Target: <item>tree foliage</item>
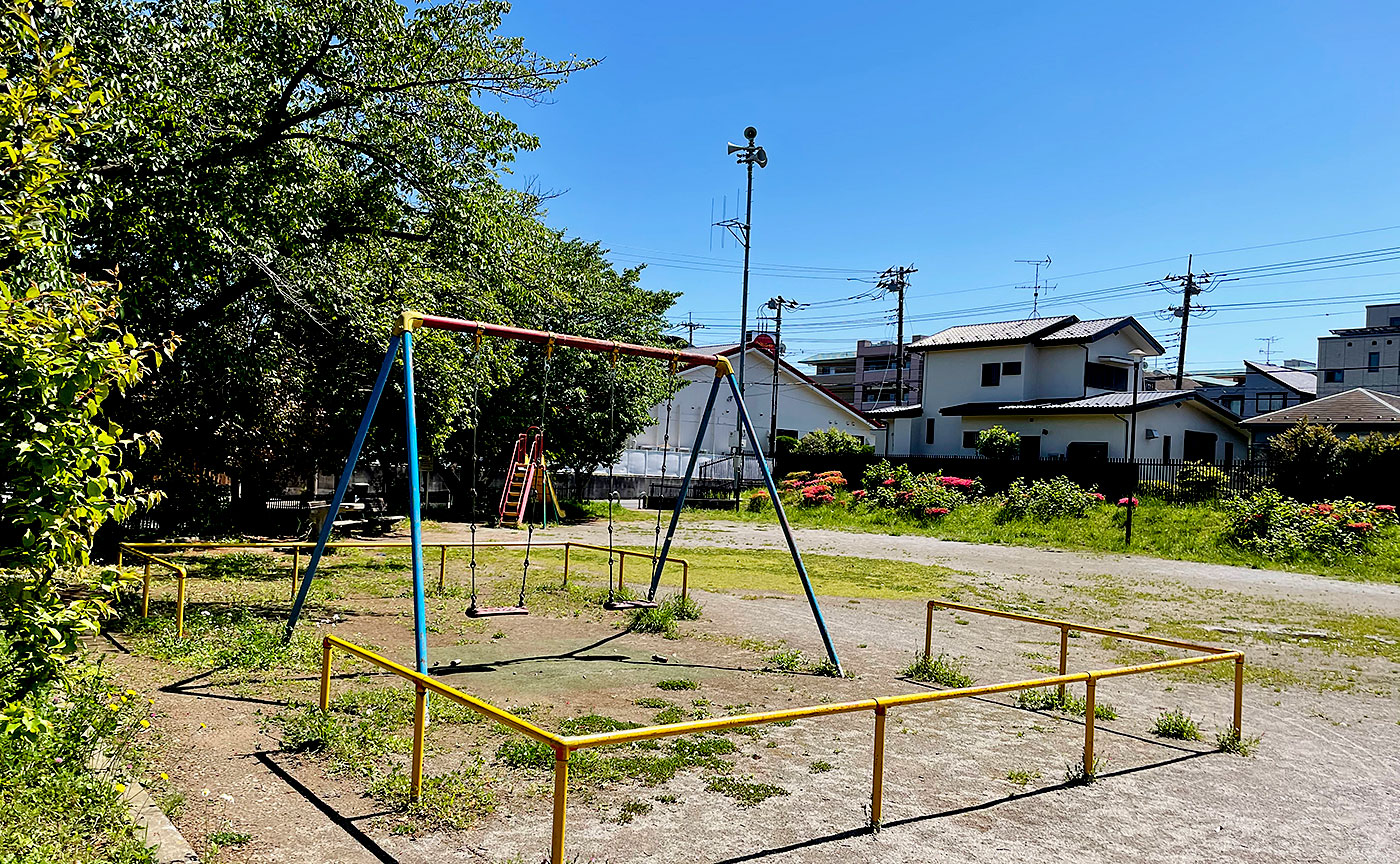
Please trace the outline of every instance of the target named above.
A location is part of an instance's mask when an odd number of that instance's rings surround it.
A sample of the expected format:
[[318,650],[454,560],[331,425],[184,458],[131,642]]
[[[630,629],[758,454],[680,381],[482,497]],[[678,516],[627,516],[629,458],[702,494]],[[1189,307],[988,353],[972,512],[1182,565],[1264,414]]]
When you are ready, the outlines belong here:
[[[640,290],[636,271],[616,272],[596,245],[570,239],[544,224],[544,196],[507,187],[503,179],[516,153],[539,144],[504,115],[507,104],[539,102],[591,60],[544,58],[501,30],[507,3],[457,0],[412,7],[389,0],[228,0],[84,0],[85,37],[122,96],[113,133],[91,156],[100,169],[103,202],[85,226],[85,257],[93,268],[117,268],[136,285],[127,314],[144,333],[177,331],[186,342],[172,368],[126,403],[129,417],[162,428],[168,442],[154,467],[185,514],[212,507],[219,488],[231,488],[255,508],[284,485],[338,469],[399,309],[414,308],[446,315],[655,343],[673,295]],[[451,481],[461,481],[474,391],[481,400],[483,458],[502,458],[539,388],[540,360],[530,348],[490,343],[474,364],[468,338],[422,337],[416,369],[430,451]],[[559,351],[553,369],[561,405],[594,409],[550,425],[558,462],[579,467],[604,461],[621,443],[599,431],[598,399],[609,376],[595,359]],[[396,383],[382,404],[366,459],[403,462],[402,392]],[[656,368],[628,368],[622,382],[618,429],[633,432],[659,388]]]
[[1001,461],[1007,461],[1014,458],[1019,454],[1020,442],[1020,436],[1016,433],[1010,431],[999,425],[988,428],[977,433],[976,444],[977,453],[982,457]]
[[794,452],[801,455],[869,454],[874,452],[873,447],[865,444],[853,434],[832,427],[825,429],[817,429],[801,437]]

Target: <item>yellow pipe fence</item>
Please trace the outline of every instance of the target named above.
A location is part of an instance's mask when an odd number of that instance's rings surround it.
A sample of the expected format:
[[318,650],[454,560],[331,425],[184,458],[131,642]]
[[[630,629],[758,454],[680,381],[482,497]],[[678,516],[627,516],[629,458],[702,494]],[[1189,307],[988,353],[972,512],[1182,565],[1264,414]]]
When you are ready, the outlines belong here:
[[[291,598],[295,598],[301,573],[301,552],[314,548],[314,542],[137,542],[119,544],[117,564],[119,570],[123,565],[124,555],[134,555],[144,561],[142,616],[147,618],[151,584],[151,564],[155,563],[176,573],[178,577],[177,628],[179,638],[183,638],[187,571],[182,565],[159,557],[146,550],[162,550],[166,551],[244,549],[291,550],[293,557],[291,573]],[[523,548],[529,545],[533,548],[564,548],[563,587],[568,588],[572,550],[577,549],[607,552],[609,547],[575,541],[535,541],[529,544],[522,541],[494,541],[477,543],[461,542],[425,544],[425,548],[436,547],[439,551],[438,591],[444,590],[448,549],[476,548],[480,549]],[[409,542],[370,542],[339,541],[326,543],[326,548],[388,549],[412,548]],[[659,556],[650,553],[614,548],[611,552],[619,557],[616,588],[622,590],[625,564],[628,557],[647,559],[654,563]],[[667,561],[681,566],[680,597],[688,597],[688,563],[686,559],[668,556]]]
[[[331,659],[333,648],[372,663],[415,684],[415,729],[409,794],[415,799],[421,794],[427,691],[464,705],[519,733],[550,746],[555,753],[554,792],[550,863],[564,863],[565,818],[570,755],[576,750],[755,725],[868,711],[874,714],[874,736],[870,825],[881,824],[886,720],[888,709],[922,704],[1082,682],[1087,686],[1083,760],[1085,778],[1094,776],[1094,711],[1098,680],[1216,662],[1235,662],[1233,727],[1237,735],[1242,731],[1243,652],[1044,618],[939,601],[930,601],[924,651],[931,649],[932,611],[936,606],[1062,628],[1062,634],[1072,630],[1205,652],[1200,656],[1010,682],[872,698],[583,735],[567,736],[553,734],[515,715],[330,634],[324,637],[320,701],[321,711],[329,710]],[[1061,670],[1067,660],[1062,653]]]

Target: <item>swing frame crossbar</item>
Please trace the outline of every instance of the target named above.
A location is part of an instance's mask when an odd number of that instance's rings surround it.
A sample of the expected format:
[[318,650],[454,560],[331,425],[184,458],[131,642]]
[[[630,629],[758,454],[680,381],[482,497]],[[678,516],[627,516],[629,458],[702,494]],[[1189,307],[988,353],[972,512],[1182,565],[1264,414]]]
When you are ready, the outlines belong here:
[[422,328],[474,334],[477,339],[488,336],[529,343],[576,349],[715,368],[715,373],[664,540],[652,574],[646,600],[654,602],[720,389],[727,384],[752,451],[758,455],[758,464],[829,660],[841,676],[844,672],[781,501],[773,476],[747,411],[733,367],[725,356],[642,345],[425,314],[409,310],[400,314],[330,504],[330,516],[324,522],[300,582],[283,638],[289,640],[301,613],[316,570],[334,528],[334,516],[342,504],[381,395],[401,350],[403,359],[413,581],[416,668],[422,675],[427,673],[427,630],[420,500],[420,481],[412,351],[414,333]]

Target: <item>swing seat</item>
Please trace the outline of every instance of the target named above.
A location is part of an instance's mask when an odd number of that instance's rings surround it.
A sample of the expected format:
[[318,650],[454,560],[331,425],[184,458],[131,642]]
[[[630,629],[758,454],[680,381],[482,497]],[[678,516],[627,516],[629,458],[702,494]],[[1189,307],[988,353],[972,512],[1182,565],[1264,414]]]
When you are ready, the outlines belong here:
[[621,610],[644,609],[651,609],[658,608],[659,604],[653,601],[643,600],[614,600],[603,603],[603,607],[608,610],[618,611]]
[[468,617],[474,618],[519,615],[529,615],[528,607],[520,606],[473,606],[468,609],[466,613]]

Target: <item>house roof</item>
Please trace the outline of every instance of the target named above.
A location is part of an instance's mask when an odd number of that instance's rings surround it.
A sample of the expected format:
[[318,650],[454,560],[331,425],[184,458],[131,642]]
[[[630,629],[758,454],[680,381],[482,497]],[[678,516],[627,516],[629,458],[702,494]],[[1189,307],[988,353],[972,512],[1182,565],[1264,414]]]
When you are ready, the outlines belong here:
[[[778,358],[780,368],[792,375],[865,424],[875,428],[878,424],[864,413],[785,360]],[[710,353],[726,357],[738,354],[740,347],[737,343],[728,345],[710,346],[699,350],[703,353]],[[749,349],[771,359],[774,353],[770,347],[751,341],[749,345]],[[698,364],[690,364],[686,369],[696,368]]]
[[[1115,392],[1086,397],[1028,400],[1013,402],[971,402],[945,407],[939,413],[949,416],[993,416],[999,414],[1114,414],[1133,412],[1133,394]],[[1167,390],[1163,391],[1139,391],[1137,399],[1137,412],[1182,402],[1191,401],[1221,416],[1231,422],[1239,422],[1239,417],[1227,409],[1203,397],[1195,390]]]
[[1044,318],[962,325],[950,327],[908,345],[911,350],[933,350],[988,345],[1015,344],[1025,342],[1064,326],[1079,321],[1074,315]]
[[1254,426],[1291,425],[1305,420],[1315,423],[1341,425],[1357,425],[1394,424],[1400,428],[1400,395],[1384,393],[1362,388],[1356,388],[1306,403],[1250,418],[1242,422]]
[[1317,388],[1317,378],[1315,373],[1297,370],[1286,367],[1245,360],[1246,371],[1254,371],[1266,376],[1271,380],[1298,393],[1308,395],[1315,395]]
[[890,406],[874,409],[870,409],[865,412],[867,416],[879,419],[888,419],[906,417],[916,417],[922,415],[922,405],[918,403],[912,405]]
[[821,362],[837,360],[849,360],[854,362],[857,354],[853,351],[838,351],[810,355],[799,360],[796,362],[806,365],[811,365]]
[[925,351],[972,347],[1030,343],[1045,345],[1089,343],[1131,327],[1160,355],[1165,350],[1147,330],[1131,316],[1099,319],[1081,320],[1072,315],[1045,318],[953,326],[908,345],[910,350]]

